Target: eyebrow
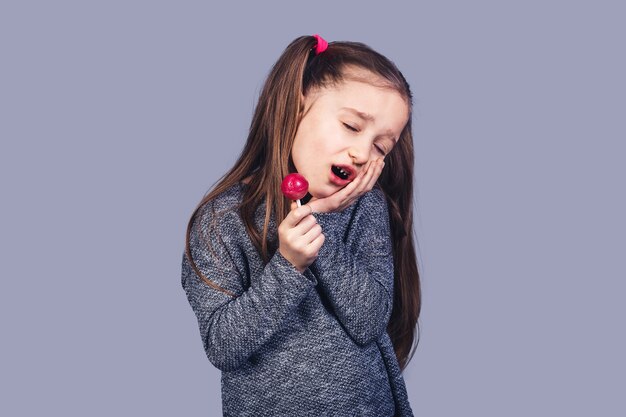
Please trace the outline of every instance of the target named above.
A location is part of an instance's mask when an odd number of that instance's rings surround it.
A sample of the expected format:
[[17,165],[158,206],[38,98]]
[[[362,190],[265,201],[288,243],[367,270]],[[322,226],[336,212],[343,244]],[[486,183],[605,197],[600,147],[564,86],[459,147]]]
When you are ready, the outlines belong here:
[[375,118],[371,115],[367,113],[359,111],[353,108],[349,107],[342,107],[341,110],[347,110],[354,113],[362,119],[374,122]]
[[[339,110],[345,110],[349,111],[353,113],[362,119],[373,123],[375,120],[374,116],[368,113],[366,113],[350,107],[343,107]],[[385,132],[385,135],[391,138],[395,145],[397,142],[394,137],[393,133],[391,129],[390,129]]]

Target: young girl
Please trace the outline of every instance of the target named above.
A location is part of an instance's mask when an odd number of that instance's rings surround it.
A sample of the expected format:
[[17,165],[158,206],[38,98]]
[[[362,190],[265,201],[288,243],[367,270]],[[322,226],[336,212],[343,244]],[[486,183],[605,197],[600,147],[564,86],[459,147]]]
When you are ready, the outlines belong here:
[[[210,362],[222,372],[222,407],[224,416],[412,416],[402,372],[410,360],[420,308],[421,294],[412,233],[413,148],[411,127],[412,95],[407,82],[392,62],[360,42],[327,42],[318,35],[298,37],[285,49],[268,76],[254,114],[247,142],[238,161],[196,208],[189,220],[182,263],[182,286],[196,316],[204,349]],[[298,172],[308,180],[309,188],[300,208],[281,194],[281,183],[286,174]]]

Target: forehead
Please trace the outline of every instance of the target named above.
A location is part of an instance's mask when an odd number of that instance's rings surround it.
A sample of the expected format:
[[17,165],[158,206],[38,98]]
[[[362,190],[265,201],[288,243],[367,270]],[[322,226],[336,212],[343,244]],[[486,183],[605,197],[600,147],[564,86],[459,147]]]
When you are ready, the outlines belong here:
[[336,85],[328,88],[326,92],[329,101],[344,102],[355,104],[360,104],[369,108],[363,110],[369,113],[369,110],[375,110],[371,107],[380,107],[381,104],[392,104],[402,107],[406,107],[405,101],[402,97],[396,90],[386,87],[381,87],[370,84],[364,81],[347,79]]
[[398,136],[408,120],[409,110],[408,103],[397,91],[377,80],[361,76],[349,76],[343,81],[335,85],[321,88],[308,94],[306,100],[310,107],[315,101],[315,106],[328,113],[353,117],[372,124],[381,130],[394,132]]

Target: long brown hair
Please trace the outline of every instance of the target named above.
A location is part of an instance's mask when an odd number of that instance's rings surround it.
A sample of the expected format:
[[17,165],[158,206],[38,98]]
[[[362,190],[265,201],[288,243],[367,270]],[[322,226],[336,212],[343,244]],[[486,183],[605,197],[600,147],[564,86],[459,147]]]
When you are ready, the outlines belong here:
[[[281,213],[276,218],[277,226],[290,212],[290,202],[279,192],[283,176],[296,171],[291,158],[291,151],[303,107],[301,96],[310,90],[338,84],[348,77],[345,70],[349,67],[356,67],[367,71],[383,82],[386,87],[396,90],[407,102],[409,109],[409,119],[392,151],[385,158],[385,166],[376,184],[385,193],[390,215],[394,264],[394,297],[392,314],[387,328],[400,366],[403,371],[413,355],[419,339],[415,339],[421,305],[421,289],[414,244],[413,217],[413,171],[414,157],[411,121],[412,117],[412,93],[405,78],[392,62],[363,43],[355,42],[329,42],[327,50],[317,55],[312,50],[318,40],[312,36],[301,36],[291,42],[273,66],[265,82],[255,109],[247,141],[237,161],[231,169],[219,179],[214,188],[205,195],[192,214],[187,227],[185,252],[194,270],[208,285],[232,297],[236,295],[212,282],[200,272],[191,255],[190,246],[190,231],[200,208],[226,190],[251,176],[238,210],[251,240],[265,263],[269,262],[277,246],[275,241],[268,242],[269,221],[273,213]],[[265,199],[265,219],[262,232],[256,230],[254,219],[256,209]]]

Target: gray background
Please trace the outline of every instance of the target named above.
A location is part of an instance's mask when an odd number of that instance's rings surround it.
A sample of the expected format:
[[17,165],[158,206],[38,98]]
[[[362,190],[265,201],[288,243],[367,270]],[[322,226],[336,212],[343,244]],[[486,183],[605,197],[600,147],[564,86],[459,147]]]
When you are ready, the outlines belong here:
[[220,415],[220,374],[205,358],[195,318],[180,285],[180,266],[187,220],[200,198],[234,162],[243,145],[256,99],[267,71],[295,36],[319,33],[328,40],[363,41],[392,59],[407,77],[415,93],[416,223],[424,295],[419,349],[404,374],[413,410],[419,416],[625,416],[624,358],[625,152],[625,7],[619,1],[543,1],[336,2],[214,3],[194,1],[3,1],[0,7],[0,177],[2,182],[0,318],[2,333],[0,414],[5,416]]

